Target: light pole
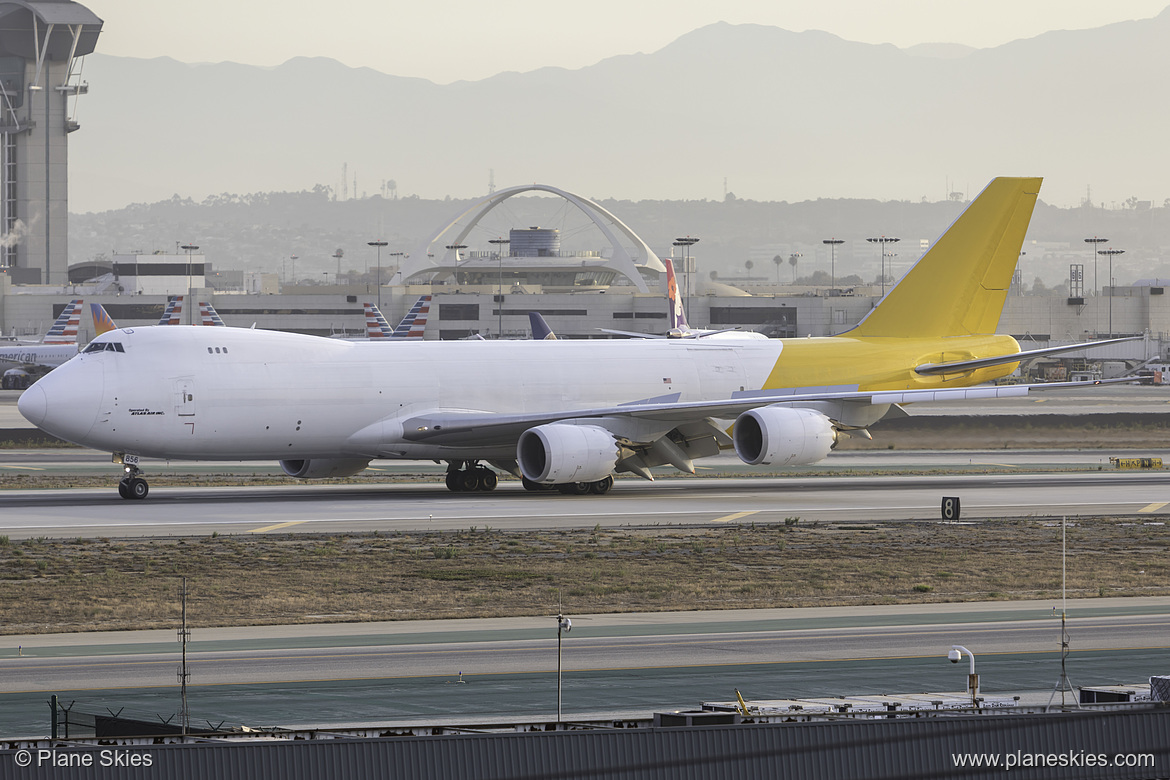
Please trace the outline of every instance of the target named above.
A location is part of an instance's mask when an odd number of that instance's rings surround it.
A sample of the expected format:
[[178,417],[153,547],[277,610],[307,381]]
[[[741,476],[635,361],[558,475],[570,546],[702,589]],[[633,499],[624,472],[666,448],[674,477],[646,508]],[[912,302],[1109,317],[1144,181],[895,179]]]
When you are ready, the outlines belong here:
[[948,659],[953,663],[958,663],[961,659],[964,653],[969,657],[970,662],[968,684],[969,691],[970,691],[972,707],[977,707],[977,701],[979,689],[979,679],[975,669],[975,658],[972,652],[965,647],[958,645],[953,645],[948,654]]
[[[1085,238],[1084,241],[1090,245],[1091,250],[1093,250],[1094,268],[1094,297],[1098,297],[1099,293],[1097,270],[1097,249],[1099,244],[1108,242],[1109,238],[1100,238],[1095,236],[1091,238]],[[1099,336],[1099,307],[1094,302],[1095,314],[1095,322],[1094,326],[1095,334]]]
[[831,249],[831,289],[835,288],[835,247],[845,242],[841,239],[832,238],[830,239],[823,240],[822,244],[830,245]]
[[684,285],[685,284],[683,296],[685,304],[685,309],[690,309],[689,299],[690,277],[690,259],[689,248],[701,240],[696,237],[686,236],[676,238],[672,245],[682,249],[683,257]]
[[456,283],[460,284],[459,271],[459,265],[460,261],[459,250],[467,248],[467,245],[461,244],[452,244],[450,245],[445,245],[446,249],[454,251],[454,255],[456,274]]
[[1104,250],[1098,250],[1097,254],[1109,256],[1109,287],[1110,285],[1109,300],[1108,322],[1109,330],[1109,338],[1113,338],[1112,319],[1112,307],[1113,287],[1114,285],[1112,271],[1112,263],[1114,256],[1125,253],[1125,250],[1109,248]]
[[377,248],[377,285],[378,289],[377,300],[377,305],[380,311],[381,303],[380,295],[381,289],[381,248],[387,246],[387,242],[383,240],[379,240],[366,243]]
[[497,339],[502,339],[502,312],[504,300],[504,296],[502,290],[502,269],[503,247],[510,243],[510,239],[504,239],[500,236],[495,239],[491,239],[487,242],[496,246],[499,269],[499,274],[497,304],[498,320]]
[[332,256],[337,260],[337,271],[335,275],[335,285],[340,284],[341,260],[344,254],[344,250],[339,247]]
[[882,297],[884,299],[885,291],[885,256],[886,258],[885,245],[888,243],[897,243],[901,238],[883,236],[875,238],[866,238],[868,242],[881,244],[882,255],[881,262],[882,262],[881,271]]
[[299,257],[296,255],[290,255],[291,265],[291,274],[292,282],[295,286],[296,273],[295,272],[295,262]]
[[[181,246],[182,249],[186,250],[187,256],[187,280],[188,284],[187,291],[188,310],[193,313],[193,306],[191,306],[192,271],[191,264],[191,255],[192,251],[198,250],[199,246],[188,243]],[[188,317],[194,315],[190,312]]]
[[562,634],[567,633],[571,630],[572,624],[571,619],[560,614],[557,615],[558,628],[558,643],[557,647],[558,651],[557,684],[557,706],[558,708],[557,719],[558,725],[562,719]]

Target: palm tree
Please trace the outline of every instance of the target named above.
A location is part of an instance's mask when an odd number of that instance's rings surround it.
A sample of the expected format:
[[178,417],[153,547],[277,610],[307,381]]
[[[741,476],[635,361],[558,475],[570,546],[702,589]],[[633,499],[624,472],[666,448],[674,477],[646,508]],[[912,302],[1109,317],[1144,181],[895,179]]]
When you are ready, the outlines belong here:
[[750,281],[751,277],[751,271],[754,266],[754,262],[750,260],[745,261],[745,268],[747,272],[747,277]]
[[783,258],[779,255],[775,255],[772,260],[776,267],[777,285],[778,287],[780,283],[779,278],[779,273],[780,267],[783,262]]

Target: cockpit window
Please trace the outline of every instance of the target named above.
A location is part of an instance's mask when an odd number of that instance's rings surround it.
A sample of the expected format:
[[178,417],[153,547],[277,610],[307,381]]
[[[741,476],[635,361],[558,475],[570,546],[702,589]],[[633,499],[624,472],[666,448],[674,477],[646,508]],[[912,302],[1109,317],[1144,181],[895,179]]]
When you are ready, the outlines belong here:
[[91,342],[84,350],[85,353],[90,353],[106,351],[124,353],[123,345],[119,342]]

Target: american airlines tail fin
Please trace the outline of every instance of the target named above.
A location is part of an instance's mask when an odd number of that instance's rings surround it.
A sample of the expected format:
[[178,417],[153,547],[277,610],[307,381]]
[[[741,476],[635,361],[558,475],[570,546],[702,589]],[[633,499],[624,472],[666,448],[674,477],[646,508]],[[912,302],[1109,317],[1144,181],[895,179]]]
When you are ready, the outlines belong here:
[[184,296],[175,296],[167,300],[167,304],[162,316],[157,324],[160,325],[176,325],[181,324],[181,315]]
[[995,178],[872,311],[854,328],[840,335],[850,337],[939,337],[995,334],[1042,181],[1037,178]]
[[42,339],[42,343],[48,345],[73,344],[77,343],[81,312],[83,303],[82,299],[75,299],[66,305],[52,326]]
[[101,304],[97,303],[91,303],[91,313],[95,329],[95,335],[101,335],[117,328],[116,324]]
[[200,324],[204,326],[212,326],[225,327],[225,324],[211,304],[207,302],[199,302],[200,320]]
[[663,262],[666,268],[667,276],[667,290],[669,318],[669,333],[686,333],[690,332],[679,291],[673,264],[671,258],[664,258]]
[[391,337],[398,339],[408,338],[413,339],[423,339],[432,297],[431,295],[424,295],[419,298],[395,329]]
[[529,317],[533,340],[557,340],[557,338],[548,324],[539,312],[533,311],[529,313]]
[[365,303],[364,306],[366,322],[367,338],[372,340],[389,338],[393,337],[394,332],[377,306],[371,303]]

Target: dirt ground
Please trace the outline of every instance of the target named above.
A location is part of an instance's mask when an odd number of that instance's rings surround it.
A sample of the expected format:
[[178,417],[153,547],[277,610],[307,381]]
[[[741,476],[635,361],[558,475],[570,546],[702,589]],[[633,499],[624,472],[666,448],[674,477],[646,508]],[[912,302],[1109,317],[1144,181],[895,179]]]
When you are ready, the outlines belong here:
[[[0,536],[0,634],[174,627],[178,618],[180,578],[189,578],[188,620],[194,627],[548,614],[558,606],[579,613],[877,604],[1058,597],[1061,582],[1060,521],[1020,520],[957,525],[923,522],[858,525],[809,524],[792,517],[780,523],[691,528],[505,532],[482,527],[447,533],[195,537],[133,540],[12,540]],[[1170,595],[1169,533],[1166,527],[1128,519],[1103,518],[1080,521],[1068,528],[1068,596]]]

